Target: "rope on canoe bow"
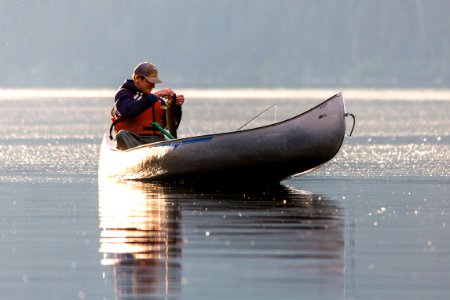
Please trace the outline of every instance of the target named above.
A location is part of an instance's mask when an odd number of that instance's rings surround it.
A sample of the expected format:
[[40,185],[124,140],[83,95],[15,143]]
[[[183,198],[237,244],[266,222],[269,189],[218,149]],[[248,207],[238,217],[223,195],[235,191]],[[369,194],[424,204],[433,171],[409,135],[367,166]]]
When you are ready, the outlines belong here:
[[352,134],[354,130],[356,122],[356,116],[354,114],[350,113],[345,113],[344,116],[346,117],[350,116],[351,118],[352,116],[353,122],[352,128],[349,134],[347,134],[349,137],[353,135]]

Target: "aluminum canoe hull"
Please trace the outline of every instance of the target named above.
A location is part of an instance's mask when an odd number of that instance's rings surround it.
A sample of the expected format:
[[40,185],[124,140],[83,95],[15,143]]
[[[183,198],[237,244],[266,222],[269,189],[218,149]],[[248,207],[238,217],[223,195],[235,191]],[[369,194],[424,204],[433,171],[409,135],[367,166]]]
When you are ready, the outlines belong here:
[[117,150],[113,141],[105,134],[101,148],[99,167],[99,177],[113,177],[117,179],[127,179],[157,181],[200,180],[217,180],[280,181],[286,178],[311,171],[332,159],[338,152],[342,145],[345,135],[345,105],[341,92],[307,111],[284,121],[261,127],[245,130],[199,136],[183,138],[144,145],[124,151]]

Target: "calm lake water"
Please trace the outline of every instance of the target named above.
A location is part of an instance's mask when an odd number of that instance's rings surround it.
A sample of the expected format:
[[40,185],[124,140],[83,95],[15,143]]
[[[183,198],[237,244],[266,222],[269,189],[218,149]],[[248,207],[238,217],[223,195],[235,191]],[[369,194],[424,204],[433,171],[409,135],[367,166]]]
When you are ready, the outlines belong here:
[[[109,127],[109,115],[114,91],[106,90],[80,91],[0,90],[0,108],[2,112],[0,133],[0,299],[450,299],[450,93],[446,91],[343,91],[348,111],[358,116],[353,137],[348,138],[337,157],[320,169],[307,175],[287,180],[276,186],[235,187],[224,184],[219,187],[179,187],[133,182],[118,183],[97,179],[97,169],[102,135]],[[186,101],[180,135],[185,136],[234,130],[271,105],[278,104],[248,126],[263,125],[292,116],[316,105],[338,91],[281,90],[207,91],[185,90]]]

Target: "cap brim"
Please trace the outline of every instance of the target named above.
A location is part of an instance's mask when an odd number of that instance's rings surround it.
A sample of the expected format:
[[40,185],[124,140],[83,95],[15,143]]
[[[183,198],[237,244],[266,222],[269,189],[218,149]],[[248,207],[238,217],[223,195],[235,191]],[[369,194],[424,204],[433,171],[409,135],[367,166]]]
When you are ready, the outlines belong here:
[[151,77],[145,77],[145,79],[151,83],[156,83],[154,84],[158,83],[162,83],[162,82],[159,78]]

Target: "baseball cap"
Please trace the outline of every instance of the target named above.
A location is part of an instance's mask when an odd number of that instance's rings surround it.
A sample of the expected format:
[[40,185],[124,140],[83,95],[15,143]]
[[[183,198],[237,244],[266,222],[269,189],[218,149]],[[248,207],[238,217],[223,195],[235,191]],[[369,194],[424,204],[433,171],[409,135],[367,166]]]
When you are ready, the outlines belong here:
[[158,71],[156,65],[153,64],[148,62],[144,62],[139,64],[138,64],[134,70],[134,75],[141,76],[145,78],[147,80],[152,83],[162,83],[162,82],[158,77]]

